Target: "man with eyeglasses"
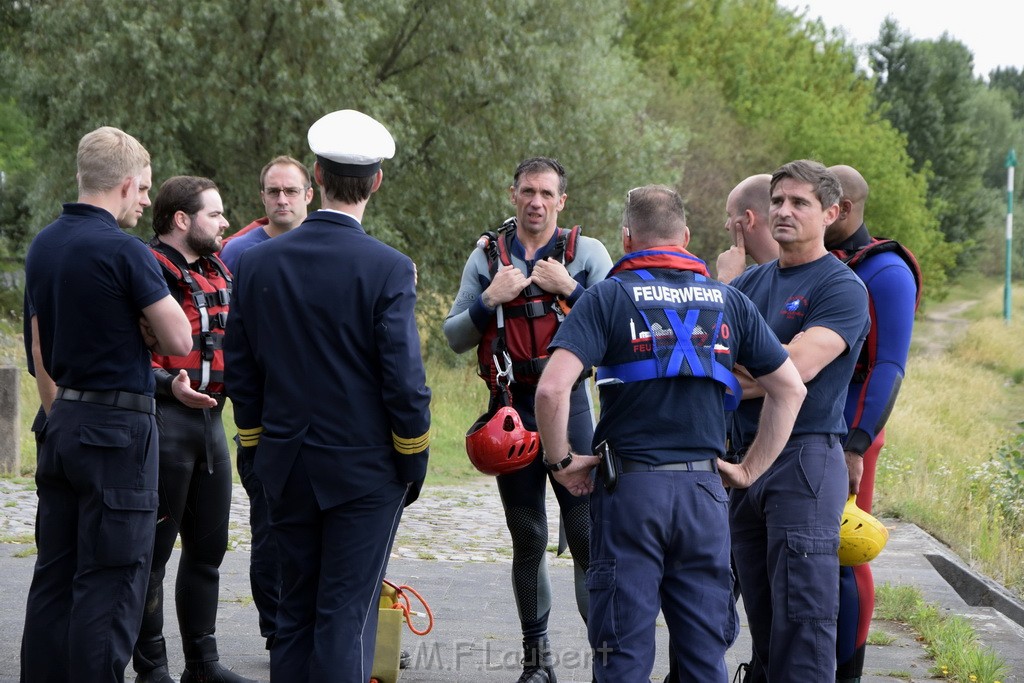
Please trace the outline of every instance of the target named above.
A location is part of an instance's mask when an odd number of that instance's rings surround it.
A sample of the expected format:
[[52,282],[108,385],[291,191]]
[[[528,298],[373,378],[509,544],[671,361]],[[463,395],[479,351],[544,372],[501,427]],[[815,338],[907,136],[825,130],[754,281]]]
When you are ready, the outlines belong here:
[[224,240],[220,257],[233,273],[242,253],[252,246],[285,233],[301,224],[305,219],[314,194],[308,169],[299,160],[283,155],[273,159],[262,169],[260,194],[266,210],[266,216],[259,218]]
[[[219,256],[230,271],[234,272],[242,254],[251,247],[283,234],[298,226],[305,220],[313,192],[308,169],[298,159],[282,155],[271,160],[261,171],[261,196],[267,215],[251,223],[230,238],[225,239]],[[258,608],[260,633],[266,640],[266,648],[270,651],[276,636],[276,616],[280,593],[280,568],[277,549],[270,530],[268,506],[262,485],[254,472],[252,458],[253,449],[238,448],[236,460],[239,475],[250,501],[251,554],[250,559],[250,581],[254,604]]]

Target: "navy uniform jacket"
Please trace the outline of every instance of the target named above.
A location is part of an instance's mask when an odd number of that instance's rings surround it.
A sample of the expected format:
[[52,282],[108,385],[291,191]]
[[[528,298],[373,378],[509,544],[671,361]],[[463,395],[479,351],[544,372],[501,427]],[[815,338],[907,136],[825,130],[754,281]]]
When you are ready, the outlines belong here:
[[425,477],[429,440],[429,400],[414,313],[416,299],[413,264],[408,257],[368,235],[353,217],[333,211],[316,211],[296,229],[246,250],[239,261],[225,341],[225,380],[242,446],[258,444],[254,468],[269,497],[278,500],[297,457],[301,457],[322,510],[365,495],[390,481],[417,482]]

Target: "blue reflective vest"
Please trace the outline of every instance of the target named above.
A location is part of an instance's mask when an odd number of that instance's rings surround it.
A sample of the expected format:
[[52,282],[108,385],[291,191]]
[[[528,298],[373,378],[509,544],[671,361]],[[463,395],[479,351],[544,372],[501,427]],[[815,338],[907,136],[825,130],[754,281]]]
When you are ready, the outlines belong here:
[[721,284],[699,274],[686,274],[683,282],[659,280],[647,270],[622,270],[611,278],[619,283],[636,309],[646,328],[632,332],[634,352],[651,353],[647,358],[598,367],[595,374],[598,385],[677,377],[691,377],[713,379],[727,388],[723,398],[725,410],[735,410],[742,396],[741,387],[731,371],[731,355],[727,347],[719,343],[728,335],[728,328],[723,326],[725,294]]

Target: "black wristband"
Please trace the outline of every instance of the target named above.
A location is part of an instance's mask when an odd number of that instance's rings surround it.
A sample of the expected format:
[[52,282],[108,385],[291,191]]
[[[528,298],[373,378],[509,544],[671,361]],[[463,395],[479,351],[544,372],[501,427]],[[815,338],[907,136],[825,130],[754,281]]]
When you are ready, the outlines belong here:
[[844,446],[844,450],[851,452],[863,457],[864,453],[869,449],[873,441],[871,436],[863,430],[858,428],[852,428],[849,432],[845,440]]
[[573,459],[573,454],[570,450],[563,459],[555,463],[550,463],[545,458],[544,463],[548,470],[552,472],[555,472],[563,470],[569,466]]

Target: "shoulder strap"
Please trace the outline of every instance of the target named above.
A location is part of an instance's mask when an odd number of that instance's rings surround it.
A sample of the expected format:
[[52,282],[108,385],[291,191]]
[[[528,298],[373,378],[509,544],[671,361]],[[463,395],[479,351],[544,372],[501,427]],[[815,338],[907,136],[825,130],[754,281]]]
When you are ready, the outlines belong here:
[[216,270],[218,274],[226,282],[228,291],[232,290],[233,280],[231,274],[221,259],[215,254],[211,254],[210,256],[206,257],[211,266]]
[[178,251],[155,239],[149,245],[152,251],[166,272],[173,276],[176,281],[182,279],[182,271],[187,270],[187,263],[184,258]]
[[516,228],[516,217],[509,217],[494,231],[483,232],[477,242],[477,246],[483,250],[487,259],[488,268],[491,278],[495,275],[500,265],[507,265],[511,264],[510,248],[511,238]]
[[912,252],[897,241],[883,237],[873,237],[871,242],[853,253],[837,250],[833,252],[838,258],[853,269],[871,255],[889,252],[893,252],[902,258],[907,264],[915,280],[916,289],[915,310],[919,306],[922,294],[923,277],[920,266]]
[[564,265],[572,262],[576,255],[576,249],[577,243],[581,230],[581,226],[577,225],[570,229],[557,228],[558,234],[555,244],[549,257],[558,260]]

